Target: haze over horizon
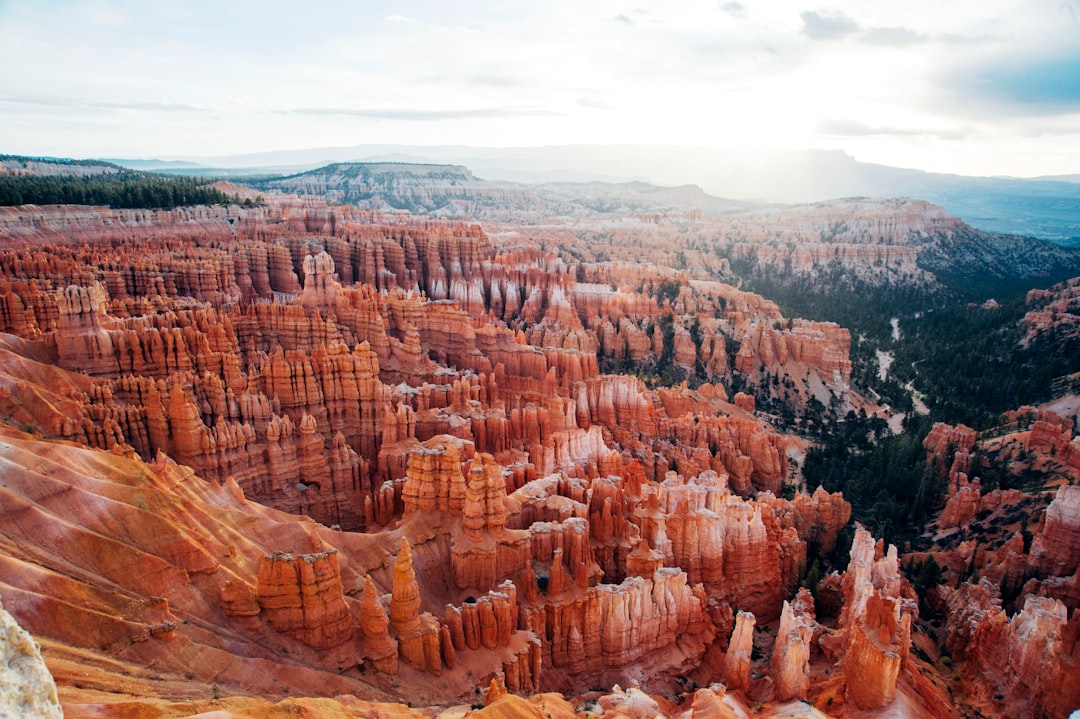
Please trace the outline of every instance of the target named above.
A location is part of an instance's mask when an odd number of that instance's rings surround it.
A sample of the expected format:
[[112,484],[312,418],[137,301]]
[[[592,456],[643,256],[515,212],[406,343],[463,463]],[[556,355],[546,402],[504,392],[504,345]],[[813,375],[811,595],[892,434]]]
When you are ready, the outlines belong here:
[[161,158],[202,157],[302,148],[383,144],[500,147],[587,144],[670,145],[749,150],[813,148],[844,151],[863,162],[969,175],[1039,176],[1080,173],[1080,0],[957,2],[857,3],[776,2],[763,9],[736,0],[678,1],[657,9],[610,1],[589,4],[392,1],[337,5],[306,12],[285,2],[146,5],[127,0],[78,0],[44,3],[0,1],[0,58],[11,71],[0,77],[0,152],[51,156]]

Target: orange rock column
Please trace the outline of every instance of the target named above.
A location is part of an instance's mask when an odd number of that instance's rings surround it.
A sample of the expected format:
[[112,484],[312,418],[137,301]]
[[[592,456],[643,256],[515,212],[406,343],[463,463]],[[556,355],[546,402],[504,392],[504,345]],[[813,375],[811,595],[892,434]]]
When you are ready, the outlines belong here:
[[737,615],[735,625],[725,658],[725,685],[732,690],[746,690],[750,684],[750,670],[752,654],[753,631],[756,619],[752,613],[740,611]]
[[370,577],[366,578],[360,621],[367,658],[378,671],[388,674],[398,674],[398,645],[389,635],[388,627],[389,621],[385,610],[379,601],[376,588]]
[[393,583],[390,607],[390,621],[398,638],[400,654],[405,661],[415,669],[421,670],[425,668],[425,656],[419,610],[421,602],[419,588],[414,572],[410,545],[407,540],[402,539],[401,547],[394,566]]

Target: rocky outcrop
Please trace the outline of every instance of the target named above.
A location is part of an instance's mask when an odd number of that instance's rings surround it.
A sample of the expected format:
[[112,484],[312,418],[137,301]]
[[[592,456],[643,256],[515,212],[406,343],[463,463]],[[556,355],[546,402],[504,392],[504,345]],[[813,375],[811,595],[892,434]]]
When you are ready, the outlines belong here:
[[529,533],[506,529],[506,487],[501,468],[490,454],[480,454],[470,461],[465,470],[467,476],[464,501],[462,508],[463,526],[462,533],[454,538],[451,553],[451,561],[455,583],[459,588],[490,589],[504,577],[515,576],[524,569],[528,559]]
[[465,479],[462,473],[462,462],[473,454],[472,444],[455,437],[441,435],[429,439],[424,445],[409,452],[406,479],[401,493],[406,517],[415,511],[437,511],[444,514],[460,515],[465,507],[468,493]]
[[334,284],[334,274],[335,267],[333,259],[329,254],[324,251],[314,255],[308,255],[304,258],[303,265],[304,276],[303,291],[300,296],[301,305],[308,311],[321,309],[326,310],[331,309],[335,303],[336,295]]
[[981,482],[977,479],[969,482],[966,475],[957,477],[955,492],[950,493],[939,520],[939,527],[943,530],[959,527],[965,525],[973,519],[980,509],[981,497]]
[[901,668],[906,664],[911,645],[911,625],[913,616],[917,616],[917,605],[904,596],[903,580],[900,574],[896,547],[890,546],[885,556],[875,560],[876,549],[873,538],[866,530],[858,529],[853,540],[850,563],[843,580],[844,606],[840,624],[846,636],[843,670],[848,698],[858,707],[865,709],[882,707],[894,701]]
[[1061,486],[1052,501],[1045,511],[1042,529],[1032,543],[1031,553],[1042,571],[1050,575],[1069,575],[1075,572],[1080,565],[1080,487],[1072,486]]
[[946,628],[946,645],[954,656],[967,659],[970,672],[994,689],[996,708],[1005,713],[1023,717],[1050,716],[1066,716],[1080,703],[1080,669],[1075,658],[1080,628],[1076,613],[1071,620],[1061,601],[1043,597],[1028,597],[1021,611],[1009,618],[1002,608],[998,589],[985,579],[978,584],[965,584],[948,597],[949,618]]
[[227,579],[220,589],[219,596],[222,610],[227,616],[239,619],[257,617],[261,612],[261,608],[255,588],[246,582]]
[[370,577],[367,577],[364,588],[359,625],[363,635],[366,659],[379,671],[388,674],[398,674],[398,645],[388,634],[389,619],[385,610],[376,593],[376,588]]
[[940,475],[955,479],[958,472],[967,472],[970,468],[970,456],[977,438],[976,431],[962,424],[955,426],[937,422],[922,443],[927,452],[928,460],[934,463]]
[[746,412],[753,413],[756,408],[756,403],[754,397],[743,392],[737,392],[732,400],[735,405]]
[[745,374],[789,372],[796,366],[803,366],[831,379],[835,373],[842,384],[849,383],[851,371],[849,331],[833,323],[812,322],[801,320],[794,320],[788,328],[778,328],[761,323],[755,324],[749,334],[744,337],[735,361],[735,368]]
[[746,690],[750,685],[750,673],[753,645],[753,633],[755,621],[753,614],[745,612],[737,612],[735,626],[729,642],[724,662],[724,680],[727,687],[732,690]]
[[808,590],[802,589],[793,602],[784,602],[771,662],[775,696],[780,701],[806,698],[810,684],[810,657],[816,626],[813,599]]
[[901,601],[875,593],[868,598],[865,610],[865,616],[851,627],[849,642],[843,665],[847,688],[847,698],[857,706],[864,709],[883,707],[895,699],[900,670],[907,658],[907,653],[910,648],[911,615],[903,613]]
[[778,502],[770,502],[774,512],[785,528],[794,527],[800,538],[823,556],[833,551],[840,532],[850,521],[852,508],[840,492],[829,493],[820,485],[812,494],[800,493],[795,495],[790,503]]
[[507,692],[507,687],[497,684],[494,680],[484,692],[485,708],[478,710],[474,709],[463,715],[468,719],[574,719],[577,715],[572,704],[560,695],[553,693],[537,694],[528,699]]
[[499,586],[498,591],[493,590],[477,599],[472,598],[460,607],[447,605],[445,621],[455,650],[478,649],[483,646],[491,650],[498,646],[508,646],[518,626],[518,613],[517,590],[512,582],[507,581]]
[[625,690],[617,686],[612,688],[612,692],[601,699],[600,706],[605,716],[626,717],[630,719],[644,719],[648,717],[656,717],[661,715],[660,707],[657,701],[636,687],[630,687]]
[[13,717],[38,717],[42,719],[62,719],[63,712],[58,701],[56,685],[42,658],[40,649],[32,637],[0,606],[0,714]]
[[456,657],[471,651],[496,650],[504,657],[508,649],[512,658],[502,660],[501,671],[496,678],[501,678],[505,689],[515,692],[535,692],[540,684],[542,661],[541,641],[531,632],[519,631],[519,608],[517,588],[511,581],[504,581],[495,589],[478,598],[468,597],[461,606],[447,605],[443,628],[443,644],[444,658],[449,654]]
[[672,563],[686,571],[692,582],[703,582],[711,592],[760,617],[771,618],[779,615],[783,598],[794,586],[801,567],[805,565],[805,546],[794,529],[783,529],[767,503],[744,501],[730,494],[723,479],[714,472],[706,472],[688,481],[672,476],[664,482],[660,508],[664,515],[664,531],[670,550]]
[[403,540],[394,564],[393,577],[393,587],[389,610],[389,617],[397,639],[401,657],[412,668],[420,670],[426,669],[436,674],[441,672],[441,655],[439,651],[440,631],[433,617],[429,614],[420,612],[421,599],[419,586],[414,573],[411,548],[407,540]]
[[715,630],[705,610],[706,598],[701,588],[688,586],[685,573],[672,568],[661,568],[651,578],[629,577],[618,585],[599,585],[583,591],[574,585],[568,587],[557,597],[550,596],[545,604],[527,607],[524,614],[526,624],[535,635],[549,638],[544,644],[543,664],[554,669],[553,676],[564,677],[556,686],[584,686],[585,677],[594,682],[600,677],[617,677],[632,667],[650,676],[679,671],[697,663],[714,636]]
[[1023,318],[1027,333],[1024,341],[1028,342],[1046,333],[1057,332],[1065,336],[1075,336],[1080,319],[1080,279],[1072,278],[1047,289],[1036,289],[1028,291],[1025,302],[1031,308]]
[[274,629],[288,634],[310,646],[321,649],[330,649],[343,646],[353,638],[353,623],[350,611],[344,600],[336,549],[321,553],[296,555],[281,553],[265,556],[258,570],[258,601],[264,615]]
[[114,345],[108,329],[116,327],[107,314],[108,296],[104,287],[96,283],[88,287],[70,286],[57,293],[55,300],[58,313],[57,324],[57,352],[59,364],[68,369],[80,369],[91,375],[102,375],[117,374],[119,367],[114,358]]
[[687,635],[694,638],[690,645],[703,646],[712,636],[711,626],[705,614],[703,597],[686,585],[686,574],[670,569],[660,569],[650,580],[637,577],[627,578],[621,585],[602,585],[598,586],[600,617],[600,649],[603,665],[609,667],[625,666],[638,661],[664,647],[679,643],[679,639]]

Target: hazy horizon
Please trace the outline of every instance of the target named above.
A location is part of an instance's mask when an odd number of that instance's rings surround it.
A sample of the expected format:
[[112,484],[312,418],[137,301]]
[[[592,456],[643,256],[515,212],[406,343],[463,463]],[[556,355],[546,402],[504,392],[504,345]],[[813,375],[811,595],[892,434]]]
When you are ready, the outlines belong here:
[[146,6],[131,0],[73,0],[45,3],[0,1],[0,57],[11,70],[0,78],[0,152],[49,156],[171,159],[361,145],[462,146],[489,148],[603,145],[702,147],[726,150],[839,149],[861,162],[965,175],[1029,177],[1080,173],[1080,0],[1029,3],[999,0],[979,4],[917,0],[901,4],[778,2],[761,9],[736,0],[678,1],[656,9],[614,2],[579,4],[384,2],[333,4],[309,12],[283,2],[163,5]]
[[[1080,176],[1080,171],[1043,175],[971,174],[929,170],[902,163],[888,164],[861,160],[843,148],[769,148],[749,150],[678,144],[580,143],[504,146],[430,144],[394,144],[293,147],[259,150],[243,153],[226,153],[214,155],[183,153],[153,153],[135,156],[49,156],[60,159],[177,163],[189,163],[211,169],[226,169],[235,170],[293,166],[299,168],[346,162],[373,163],[456,164],[474,170],[469,159],[455,160],[432,159],[422,154],[400,158],[387,157],[389,154],[434,151],[437,156],[459,150],[464,154],[475,153],[495,159],[512,156],[516,152],[568,151],[578,148],[615,151],[628,148],[644,151],[664,150],[683,151],[702,151],[735,157],[758,157],[769,154],[781,156],[803,153],[826,153],[840,155],[859,163],[903,170],[957,175],[974,178],[1033,179]],[[628,181],[629,175],[612,176],[615,181]],[[639,179],[649,181],[647,173],[643,170]],[[356,147],[362,152],[349,154]],[[694,184],[690,179],[681,184]]]

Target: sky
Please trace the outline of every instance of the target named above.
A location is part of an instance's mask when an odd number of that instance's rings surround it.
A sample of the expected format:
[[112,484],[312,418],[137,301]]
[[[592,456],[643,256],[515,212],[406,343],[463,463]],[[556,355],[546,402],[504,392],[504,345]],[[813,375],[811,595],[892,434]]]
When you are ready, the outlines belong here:
[[171,158],[366,144],[521,146],[576,144],[680,145],[740,149],[842,149],[862,161],[959,174],[1029,176],[1080,173],[1080,0],[681,0],[618,2],[587,0],[277,2],[113,0],[0,0],[0,153],[79,157]]

